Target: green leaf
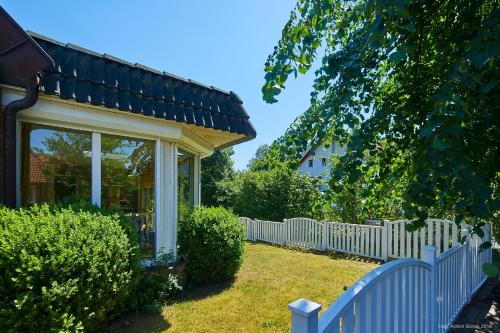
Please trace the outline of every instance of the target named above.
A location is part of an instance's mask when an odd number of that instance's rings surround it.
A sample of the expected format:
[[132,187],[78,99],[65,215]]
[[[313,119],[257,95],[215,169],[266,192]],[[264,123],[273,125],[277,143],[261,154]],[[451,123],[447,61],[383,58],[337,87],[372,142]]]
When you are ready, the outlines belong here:
[[480,252],[482,252],[490,248],[491,248],[492,244],[491,242],[487,241],[486,241],[482,243],[479,248]]
[[298,68],[298,72],[302,74],[304,74],[308,71],[308,67],[306,66],[299,66]]
[[407,223],[405,226],[406,231],[408,232],[412,232],[416,230],[413,224],[411,223]]
[[489,263],[484,263],[482,268],[483,268],[484,273],[489,277],[494,277],[498,275],[498,268],[496,265]]
[[447,149],[448,147],[448,145],[444,142],[437,136],[435,136],[431,145],[439,151],[443,151]]
[[407,58],[407,53],[404,51],[400,50],[395,52],[394,52],[389,55],[389,60],[395,63],[398,63]]
[[496,84],[497,83],[493,80],[490,81],[490,82],[486,84],[481,86],[480,91],[482,93],[486,94],[488,93],[493,89]]
[[415,30],[415,25],[412,23],[410,23],[406,25],[405,28],[406,30],[410,32],[414,32]]
[[474,225],[473,230],[473,232],[481,238],[485,237],[484,236],[484,232],[482,228],[478,225]]

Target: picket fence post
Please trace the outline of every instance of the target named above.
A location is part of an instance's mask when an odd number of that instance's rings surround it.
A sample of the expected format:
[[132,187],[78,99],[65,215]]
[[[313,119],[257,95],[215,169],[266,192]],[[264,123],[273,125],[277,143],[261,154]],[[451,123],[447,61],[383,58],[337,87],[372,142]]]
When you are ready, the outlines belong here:
[[469,304],[471,300],[472,288],[472,276],[473,272],[472,267],[472,244],[471,244],[469,232],[467,228],[463,227],[461,230],[461,239],[465,239],[465,244],[462,246],[465,246],[465,278],[466,300],[466,304]]
[[249,240],[254,241],[254,221],[252,219],[248,219],[247,228],[247,237]]
[[383,261],[387,261],[388,259],[388,236],[389,238],[388,231],[388,222],[384,220],[383,222],[382,237],[382,257]]
[[[491,222],[487,222],[487,223],[489,226],[489,231],[488,238],[487,240],[491,243],[493,244],[493,222],[489,221]],[[493,262],[493,257],[492,245],[487,251],[489,252],[488,257],[488,262],[491,263]]]
[[429,333],[438,332],[438,325],[436,313],[437,309],[437,277],[436,256],[437,248],[432,245],[425,245],[422,250],[422,257],[424,261],[431,265],[431,270],[429,273],[429,288],[428,292],[427,313],[428,323],[427,332]]
[[284,240],[283,244],[286,245],[288,242],[289,244],[289,232],[288,219],[283,219],[283,227]]
[[252,233],[253,241],[256,241],[257,235],[256,237],[257,232],[257,228],[256,224],[257,224],[255,220],[252,220]]
[[327,251],[328,246],[329,228],[329,223],[325,221],[323,221],[322,240],[322,249],[323,251]]
[[318,320],[319,322],[318,314],[321,309],[321,305],[310,301],[305,299],[301,299],[289,304],[288,307],[292,314],[292,329],[291,333],[318,333]]
[[286,243],[286,219],[283,219],[283,222],[280,227],[280,237],[281,245],[285,245]]

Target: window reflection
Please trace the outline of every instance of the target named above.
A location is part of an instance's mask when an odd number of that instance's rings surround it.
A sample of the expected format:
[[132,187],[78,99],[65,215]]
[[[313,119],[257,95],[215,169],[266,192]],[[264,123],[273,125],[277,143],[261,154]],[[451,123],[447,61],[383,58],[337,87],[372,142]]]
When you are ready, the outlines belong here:
[[154,253],[154,238],[155,228],[154,224],[155,214],[154,189],[154,142],[150,141],[112,136],[103,134],[101,138],[101,166],[102,178],[101,189],[102,205],[111,208],[119,208],[132,220],[137,229],[139,236],[141,253],[142,257],[152,257]]
[[91,191],[91,133],[63,129],[65,130],[44,126],[22,123],[21,148],[22,173],[21,186],[21,204],[61,201],[71,199],[82,199],[90,201]]
[[193,156],[179,149],[178,154],[178,219],[181,220],[185,217],[188,212],[194,205],[194,160]]

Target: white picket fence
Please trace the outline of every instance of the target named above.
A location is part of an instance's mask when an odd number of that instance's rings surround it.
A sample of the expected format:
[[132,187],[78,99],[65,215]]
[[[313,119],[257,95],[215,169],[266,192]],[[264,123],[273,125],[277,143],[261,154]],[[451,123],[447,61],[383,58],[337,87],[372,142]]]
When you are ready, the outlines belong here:
[[458,227],[454,221],[437,219],[427,219],[425,227],[411,233],[406,231],[405,227],[410,221],[406,220],[402,220],[386,223],[388,230],[388,256],[396,258],[421,258],[422,248],[426,245],[436,245],[438,255],[459,243],[458,235],[460,235],[462,226]]
[[438,219],[427,219],[425,227],[413,232],[406,231],[406,225],[411,222],[407,220],[385,221],[382,226],[342,223],[325,221],[321,222],[307,218],[296,218],[286,219],[282,222],[254,220],[241,216],[240,221],[246,226],[247,240],[262,241],[281,245],[285,244],[323,251],[334,251],[386,261],[390,258],[409,258],[422,259],[422,250],[425,245],[432,245],[436,246],[438,256],[460,242],[459,234],[468,226],[464,225],[457,226],[454,221]]
[[[492,224],[488,222],[483,228],[485,235],[482,241],[478,236],[468,237],[465,243],[458,243],[438,255],[438,246],[426,244],[417,249],[423,260],[408,258],[395,260],[378,267],[357,282],[342,295],[318,318],[321,305],[301,298],[289,305],[292,315],[292,333],[347,333],[396,332],[421,333],[446,332],[462,309],[486,280],[482,268],[483,264],[492,260],[492,248],[480,252],[480,245],[483,240],[491,240]],[[454,234],[458,237],[457,230],[452,232],[449,243],[454,241]],[[464,227],[461,235],[465,237],[468,233]],[[443,235],[444,240],[450,238]]]
[[246,226],[247,239],[254,241],[262,241],[281,245],[285,244],[317,250],[324,251],[332,250],[382,260],[387,260],[387,226],[360,225],[356,224],[325,222],[321,222],[306,218],[298,218],[286,219],[282,222],[266,221],[241,217],[240,222]]
[[286,219],[283,221],[285,236],[285,244],[318,250],[322,250],[326,249],[326,239],[325,235],[326,229],[325,223],[316,221],[308,218],[294,218],[290,219]]
[[327,245],[326,250],[330,250],[377,259],[387,260],[388,256],[387,247],[387,226],[380,226],[366,225],[342,223],[324,222],[324,224],[327,229]]

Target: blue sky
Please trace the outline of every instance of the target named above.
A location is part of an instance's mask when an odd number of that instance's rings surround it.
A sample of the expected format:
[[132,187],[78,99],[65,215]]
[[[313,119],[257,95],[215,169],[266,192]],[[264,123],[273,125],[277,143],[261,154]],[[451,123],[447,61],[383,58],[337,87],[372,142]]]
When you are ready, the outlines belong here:
[[314,77],[312,72],[291,81],[275,105],[266,104],[261,98],[261,88],[264,81],[263,67],[267,57],[281,36],[281,31],[295,4],[295,0],[209,0],[119,1],[34,1],[0,0],[1,4],[22,27],[64,42],[69,42],[101,53],[105,53],[160,70],[166,71],[227,90],[233,90],[241,97],[257,131],[257,139],[235,147],[235,164],[238,169],[244,168],[260,144],[269,143],[282,134],[297,115],[303,112],[309,105],[309,96]]

